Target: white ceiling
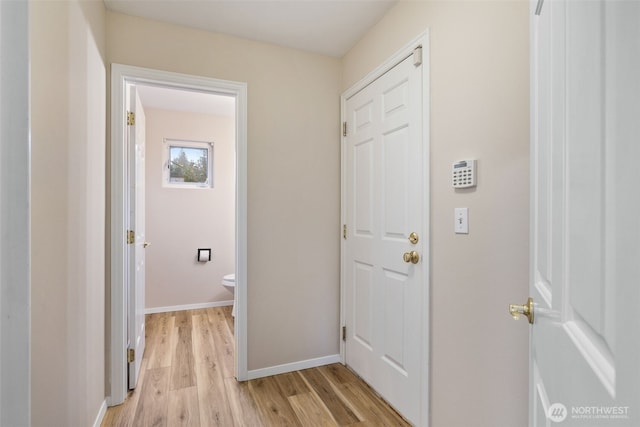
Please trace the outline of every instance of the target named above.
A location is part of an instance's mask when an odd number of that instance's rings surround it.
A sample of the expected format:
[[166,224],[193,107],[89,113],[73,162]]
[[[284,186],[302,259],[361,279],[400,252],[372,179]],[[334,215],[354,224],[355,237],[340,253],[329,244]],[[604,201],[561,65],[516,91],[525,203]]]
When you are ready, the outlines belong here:
[[235,117],[235,98],[230,96],[217,95],[193,91],[179,90],[152,86],[138,85],[136,88],[140,97],[142,104],[145,108],[152,108],[173,111],[204,113],[220,116],[229,117]]
[[367,30],[380,20],[383,15],[399,0],[104,0],[106,7],[110,10],[127,14],[245,38],[327,55],[339,58],[348,52]]

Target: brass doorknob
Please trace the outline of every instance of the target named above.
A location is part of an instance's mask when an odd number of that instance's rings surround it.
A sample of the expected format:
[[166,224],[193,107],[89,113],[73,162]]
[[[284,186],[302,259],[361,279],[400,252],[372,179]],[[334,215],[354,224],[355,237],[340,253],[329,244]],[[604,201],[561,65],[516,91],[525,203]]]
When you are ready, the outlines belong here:
[[415,251],[410,251],[412,252],[407,252],[403,254],[403,258],[404,262],[409,263],[417,264],[419,262],[420,258],[419,254]]
[[512,317],[516,320],[518,320],[521,314],[527,317],[530,324],[533,324],[534,318],[534,309],[533,298],[529,297],[526,304],[521,305],[515,304],[509,304],[509,311]]

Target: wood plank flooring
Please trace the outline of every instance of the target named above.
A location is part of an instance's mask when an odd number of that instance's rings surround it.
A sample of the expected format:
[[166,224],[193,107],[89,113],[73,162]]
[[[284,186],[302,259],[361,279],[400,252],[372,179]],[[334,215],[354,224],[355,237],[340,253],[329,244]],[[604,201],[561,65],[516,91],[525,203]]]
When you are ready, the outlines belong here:
[[101,427],[174,426],[230,427],[235,426],[257,427],[282,426],[403,426],[409,425],[359,378],[341,364],[336,364],[238,383],[234,377],[234,346],[231,307],[223,307],[146,315],[146,347],[137,388],[129,394],[127,400],[121,405],[109,408]]

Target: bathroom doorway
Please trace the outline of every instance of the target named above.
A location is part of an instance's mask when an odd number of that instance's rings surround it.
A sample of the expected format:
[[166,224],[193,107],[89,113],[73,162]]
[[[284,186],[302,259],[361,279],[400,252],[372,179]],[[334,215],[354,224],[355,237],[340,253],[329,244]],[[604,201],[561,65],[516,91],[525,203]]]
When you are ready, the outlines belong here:
[[[130,158],[134,156],[135,150],[126,150],[129,117],[128,88],[135,87],[148,107],[157,122],[165,124],[170,121],[167,114],[180,115],[178,127],[182,125],[184,133],[177,133],[177,127],[172,130],[165,127],[160,133],[166,135],[159,147],[154,147],[152,157],[145,162],[160,163],[155,171],[157,175],[145,174],[152,179],[160,182],[158,195],[178,188],[184,197],[193,199],[216,186],[216,176],[235,175],[233,189],[225,196],[235,207],[235,228],[232,239],[235,243],[233,262],[236,278],[236,315],[235,320],[236,376],[240,381],[247,377],[246,337],[246,84],[112,64],[111,151],[111,269],[110,376],[111,390],[108,405],[116,405],[124,401],[128,388],[127,370],[143,354],[132,354],[131,350],[139,340],[127,332],[127,326],[143,316],[138,315],[144,308],[138,295],[144,295],[137,286],[128,240],[135,242],[135,193],[134,186],[128,184],[135,175]],[[181,111],[168,113],[169,109],[176,110],[182,102],[183,109],[203,108],[207,102],[219,109],[216,114],[231,116],[219,122],[231,122],[232,129],[224,136],[207,135],[206,128],[201,134],[187,133],[195,130],[195,116],[208,113]],[[170,169],[171,147],[177,147],[177,151],[191,164],[206,169],[207,177],[195,179],[173,179],[162,171],[162,162]],[[207,212],[187,207],[187,201],[179,198],[171,203],[190,211],[186,218],[170,218],[165,208],[155,207],[154,218],[162,219],[155,226],[162,227],[161,223],[174,220],[190,223],[195,217],[207,222]],[[209,262],[197,263],[197,249],[211,249],[212,261],[217,255],[213,242],[198,241],[185,242],[192,247],[191,268],[207,267]],[[234,168],[223,173],[224,166],[215,164],[216,150],[221,160],[225,151],[229,156],[229,149],[235,160]],[[230,147],[216,146],[217,138],[231,139]],[[178,302],[165,309],[180,306],[186,308],[199,308]],[[200,156],[189,161],[188,155],[196,153],[208,153]],[[229,296],[229,292],[220,286],[218,291]],[[214,276],[208,282],[208,286],[214,287]],[[173,261],[170,254],[164,262],[169,264]],[[143,325],[135,330],[140,334],[144,329]],[[152,136],[155,145],[158,138],[157,134]],[[190,102],[193,107],[184,108]],[[173,282],[181,282],[174,277]],[[183,97],[191,99],[188,103]]]
[[234,295],[221,284],[224,277],[235,271],[235,97],[140,84],[134,87],[140,99],[140,111],[136,111],[136,127],[140,118],[145,117],[146,139],[144,159],[146,248],[145,314],[214,307],[232,304]]

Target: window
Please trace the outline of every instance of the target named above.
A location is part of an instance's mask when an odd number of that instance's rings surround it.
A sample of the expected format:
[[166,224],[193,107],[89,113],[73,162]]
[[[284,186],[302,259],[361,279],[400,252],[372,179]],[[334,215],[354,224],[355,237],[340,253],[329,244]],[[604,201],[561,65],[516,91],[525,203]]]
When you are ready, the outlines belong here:
[[165,172],[163,175],[163,183],[165,187],[186,188],[213,188],[213,142],[192,141],[173,139],[165,139]]

